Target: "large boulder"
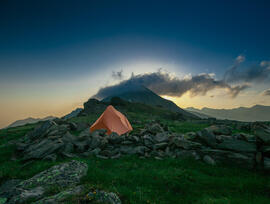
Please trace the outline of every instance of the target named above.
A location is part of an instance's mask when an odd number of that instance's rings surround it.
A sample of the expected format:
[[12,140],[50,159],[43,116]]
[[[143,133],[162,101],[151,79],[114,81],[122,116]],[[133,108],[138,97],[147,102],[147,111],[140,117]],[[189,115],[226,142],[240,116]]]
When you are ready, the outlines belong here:
[[254,154],[245,154],[228,151],[224,150],[212,149],[203,149],[198,151],[201,156],[208,155],[216,161],[216,163],[225,164],[231,166],[238,166],[244,168],[250,169],[254,167],[255,163],[255,161]]
[[73,187],[66,190],[62,191],[59,193],[52,196],[46,197],[34,203],[38,204],[50,204],[61,203],[65,203],[65,201],[72,196],[77,196],[81,194],[84,190],[85,189],[84,186],[80,185],[80,186]]
[[63,189],[74,186],[80,182],[81,177],[85,176],[89,167],[84,163],[76,160],[72,160],[72,161],[54,166],[36,175],[29,179],[23,181],[17,182],[19,181],[13,181],[7,182],[1,186],[0,191],[0,197],[6,198],[8,203],[23,203],[28,201],[26,200],[32,199],[36,200],[42,198],[47,189],[53,186]]
[[264,144],[270,144],[270,129],[269,127],[265,125],[266,126],[260,126],[256,128],[254,132],[255,134],[255,135],[260,142]]
[[236,140],[230,139],[232,140],[225,140],[221,143],[216,146],[218,149],[231,150],[229,151],[240,152],[244,152],[255,153],[257,151],[256,144],[240,140]]
[[232,133],[232,128],[225,125],[213,125],[207,128],[210,132],[211,130],[213,134],[218,135],[231,135]]
[[201,143],[206,145],[207,146],[211,146],[209,147],[215,148],[217,142],[216,139],[215,135],[211,131],[207,129],[203,129],[202,131],[197,132],[197,137],[195,139],[196,141],[201,142]]

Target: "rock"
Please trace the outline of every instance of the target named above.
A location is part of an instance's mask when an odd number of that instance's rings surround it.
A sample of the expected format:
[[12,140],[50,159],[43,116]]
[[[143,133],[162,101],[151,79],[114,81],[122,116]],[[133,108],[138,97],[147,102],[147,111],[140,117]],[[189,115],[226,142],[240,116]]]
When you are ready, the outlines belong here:
[[232,133],[232,128],[224,125],[213,125],[207,128],[207,130],[208,130],[215,134],[216,135],[231,135]]
[[92,138],[91,142],[89,146],[91,149],[95,149],[95,148],[99,147],[99,146],[101,143],[101,138],[98,136],[92,136]]
[[[197,132],[198,140],[198,141],[203,143],[204,144],[213,148],[216,146],[216,140],[215,136],[212,132],[207,129],[203,129],[202,131]],[[197,137],[196,140],[197,142]]]
[[88,200],[92,202],[108,204],[121,204],[121,200],[119,198],[115,193],[102,191],[101,190],[97,190],[95,191],[89,192],[86,197],[87,197]]
[[166,142],[161,142],[163,143],[158,143],[154,145],[154,149],[158,150],[159,149],[165,149],[168,145],[168,143]]
[[262,126],[258,127],[255,130],[255,136],[264,144],[270,144],[270,128],[266,126],[260,127]]
[[90,134],[89,126],[90,127],[87,123],[82,122],[78,122],[80,123],[77,123],[77,131],[87,130],[85,129],[87,129]]
[[61,148],[63,147],[64,143],[61,141],[54,141],[47,139],[45,139],[35,144],[30,144],[23,152],[24,155],[23,160],[36,159],[40,159],[45,157],[55,152]]
[[111,159],[117,159],[121,157],[121,153],[119,153],[113,156],[111,156]]
[[200,149],[202,145],[199,143],[190,141],[180,137],[175,137],[171,140],[170,145],[172,145],[172,144],[179,148],[186,149],[186,150],[191,149]]
[[196,138],[197,136],[198,135],[194,132],[190,132],[186,133],[186,138],[192,140]]
[[248,134],[244,133],[240,133],[239,136],[240,136],[242,140],[249,142],[255,142],[256,141],[256,137],[253,135]]
[[239,140],[224,140],[224,141],[216,146],[219,149],[230,150],[236,152],[244,152],[255,153],[257,151],[256,144],[254,143],[250,143],[245,141]]
[[48,120],[48,121],[45,122],[41,125],[37,127],[32,131],[31,131],[25,136],[30,138],[32,139],[38,137],[42,137],[48,133],[49,129],[53,126],[57,126],[57,124],[53,121]]
[[44,188],[39,186],[40,187],[36,187],[28,190],[22,189],[20,189],[20,191],[19,195],[14,196],[10,199],[9,203],[24,203],[31,199],[31,200],[34,199],[36,200],[41,198],[44,194],[45,193],[45,189]]
[[107,156],[97,155],[96,156],[97,158],[104,159],[108,159],[108,157]]
[[124,142],[125,137],[124,139],[124,136],[120,136],[116,133],[115,132],[111,133],[108,137],[108,139],[109,143],[114,144],[120,144],[123,140]]
[[264,157],[264,169],[266,170],[270,170],[270,158],[266,157]]
[[77,126],[78,127],[76,123],[73,122],[69,122],[70,129],[74,131],[77,130]]
[[216,164],[215,160],[213,160],[210,156],[206,155],[203,157],[203,161],[207,164],[211,165],[215,165]]
[[175,155],[180,158],[184,159],[188,158],[192,158],[196,160],[199,160],[200,158],[200,156],[193,150],[180,150],[176,151]]
[[92,136],[95,137],[101,137],[105,136],[105,135],[107,131],[106,129],[98,129],[100,130],[96,130],[92,132]]
[[158,133],[164,132],[163,128],[157,123],[153,123],[155,124],[150,124],[145,127],[141,132],[140,134],[143,135],[147,133],[149,133],[153,135],[157,134]]
[[0,197],[6,198],[10,198],[15,195],[16,195],[16,192],[14,190],[16,187],[22,180],[18,179],[13,179],[9,180],[3,183],[0,187]]
[[20,183],[17,187],[25,189],[28,189],[39,186],[43,187],[54,186],[58,186],[63,188],[77,184],[80,180],[80,178],[86,175],[88,168],[86,164],[82,162],[74,160],[72,160],[72,161],[54,166],[38,174],[31,178]]
[[254,167],[255,161],[254,154],[242,154],[234,152],[224,150],[212,149],[201,149],[203,150],[199,150],[199,153],[203,155],[208,155],[216,161],[216,163],[226,164],[232,166],[237,166],[250,169]]
[[169,138],[167,133],[165,132],[160,132],[158,133],[154,136],[152,138],[154,142],[159,143],[168,142],[168,138]]
[[44,160],[51,161],[56,161],[57,157],[57,155],[55,154],[51,154],[46,156],[42,159]]
[[64,201],[72,196],[76,196],[81,194],[84,190],[84,186],[80,185],[80,186],[73,187],[63,191],[55,195],[47,197],[44,198],[34,203],[39,204],[49,204],[60,203],[64,203]]

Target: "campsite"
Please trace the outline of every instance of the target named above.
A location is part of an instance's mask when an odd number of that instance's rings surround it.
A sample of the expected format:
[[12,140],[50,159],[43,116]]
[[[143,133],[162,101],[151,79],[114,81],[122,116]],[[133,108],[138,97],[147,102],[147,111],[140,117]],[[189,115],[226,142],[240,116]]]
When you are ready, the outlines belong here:
[[270,31],[270,0],[71,0],[0,0],[0,204],[270,204]]

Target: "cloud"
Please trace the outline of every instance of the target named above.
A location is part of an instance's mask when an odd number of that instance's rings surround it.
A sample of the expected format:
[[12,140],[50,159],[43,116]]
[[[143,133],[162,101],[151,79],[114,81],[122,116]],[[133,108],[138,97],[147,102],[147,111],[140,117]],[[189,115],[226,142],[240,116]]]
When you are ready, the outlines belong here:
[[264,96],[270,96],[270,89],[266,89],[268,90],[264,90],[262,94]]
[[160,69],[159,71],[151,73],[136,75],[133,74],[128,80],[125,80],[116,85],[111,86],[100,89],[97,94],[93,97],[100,99],[116,94],[123,92],[127,89],[131,89],[137,85],[142,85],[148,88],[154,92],[159,95],[163,95],[179,97],[188,92],[190,93],[190,96],[205,95],[207,92],[217,88],[221,88],[227,90],[230,96],[234,98],[242,91],[249,87],[247,84],[232,86],[222,80],[216,80],[213,74],[207,74],[205,73],[194,76],[187,77],[182,79],[171,75],[167,72],[163,72]]
[[245,61],[245,57],[246,56],[240,55],[235,59],[236,63],[241,63]]
[[119,70],[121,71],[112,71],[112,78],[116,80],[122,80],[123,78],[123,70]]
[[238,56],[236,59],[236,63],[228,70],[227,71],[224,76],[224,81],[228,83],[243,82],[250,83],[252,82],[261,83],[266,81],[269,80],[270,76],[270,62],[268,61],[263,61],[258,65],[254,65],[244,70],[240,71],[239,70],[239,64],[244,61]]

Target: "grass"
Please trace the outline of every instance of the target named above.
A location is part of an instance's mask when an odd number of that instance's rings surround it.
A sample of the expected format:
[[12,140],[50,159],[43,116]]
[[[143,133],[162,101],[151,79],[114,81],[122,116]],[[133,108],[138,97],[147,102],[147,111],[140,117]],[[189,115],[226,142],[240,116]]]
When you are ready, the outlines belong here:
[[[227,166],[211,166],[207,165],[202,162],[189,159],[184,160],[167,158],[163,160],[145,159],[140,159],[135,156],[129,156],[114,160],[104,160],[93,157],[83,158],[79,158],[79,160],[86,162],[89,168],[87,175],[82,179],[81,183],[86,185],[90,189],[100,189],[114,192],[118,194],[124,203],[154,203],[158,204],[177,203],[200,203],[204,204],[213,203],[270,203],[270,175]],[[26,165],[19,160],[11,160],[14,150],[14,145],[8,145],[0,148],[0,184],[9,179],[27,179],[44,170],[54,165],[69,160],[59,160],[55,162],[41,161],[35,161]],[[1,144],[22,137],[28,131],[35,127],[33,125],[24,126],[5,130],[0,130],[0,138]],[[190,131],[197,131],[207,126],[207,124],[198,124],[189,122],[169,121],[162,121],[169,126],[169,130],[184,133]],[[56,193],[58,189],[53,189],[50,191]],[[78,198],[71,198],[72,201]]]

